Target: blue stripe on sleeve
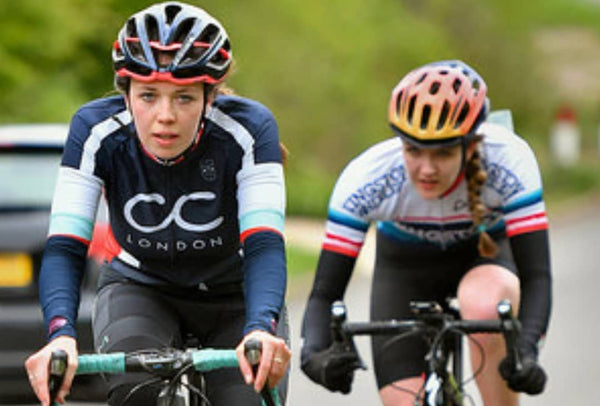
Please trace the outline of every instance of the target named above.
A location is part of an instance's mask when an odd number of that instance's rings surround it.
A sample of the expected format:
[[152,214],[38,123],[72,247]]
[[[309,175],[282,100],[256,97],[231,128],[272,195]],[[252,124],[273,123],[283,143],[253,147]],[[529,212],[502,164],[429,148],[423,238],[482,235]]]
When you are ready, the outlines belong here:
[[532,192],[516,200],[510,204],[502,208],[502,212],[505,214],[510,213],[525,207],[538,203],[542,201],[542,189],[537,190]]
[[328,213],[328,220],[329,220],[335,223],[365,232],[368,230],[369,226],[368,222],[361,221],[335,210],[330,209]]

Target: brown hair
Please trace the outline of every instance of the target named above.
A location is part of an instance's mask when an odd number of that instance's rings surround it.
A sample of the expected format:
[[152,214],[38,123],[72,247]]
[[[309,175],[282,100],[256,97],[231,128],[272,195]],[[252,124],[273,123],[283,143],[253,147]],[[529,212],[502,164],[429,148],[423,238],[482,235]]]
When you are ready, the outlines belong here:
[[479,151],[476,147],[473,154],[467,163],[465,173],[467,182],[468,194],[468,201],[474,225],[479,233],[478,249],[481,256],[488,258],[492,258],[496,256],[498,251],[498,247],[490,236],[486,231],[483,222],[483,218],[486,212],[486,208],[482,201],[481,194],[481,190],[487,179],[487,174],[482,165]]

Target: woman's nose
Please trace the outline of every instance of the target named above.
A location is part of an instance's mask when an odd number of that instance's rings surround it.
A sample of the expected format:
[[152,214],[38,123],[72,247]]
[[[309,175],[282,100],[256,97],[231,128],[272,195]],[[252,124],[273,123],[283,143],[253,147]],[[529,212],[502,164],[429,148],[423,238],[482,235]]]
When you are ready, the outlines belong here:
[[159,109],[158,114],[158,120],[161,122],[171,122],[175,120],[175,113],[173,105],[169,99],[165,98],[160,101],[158,108]]

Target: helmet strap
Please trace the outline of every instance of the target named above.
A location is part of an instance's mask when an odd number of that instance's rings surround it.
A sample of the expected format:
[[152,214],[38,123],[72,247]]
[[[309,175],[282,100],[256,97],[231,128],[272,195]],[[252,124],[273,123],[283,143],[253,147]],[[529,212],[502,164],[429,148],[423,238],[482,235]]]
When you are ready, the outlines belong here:
[[443,198],[450,194],[458,185],[462,181],[466,174],[467,155],[467,151],[470,141],[466,141],[468,137],[462,137],[460,145],[461,147],[461,162],[459,171],[456,178],[451,185],[446,191],[441,194],[439,198]]

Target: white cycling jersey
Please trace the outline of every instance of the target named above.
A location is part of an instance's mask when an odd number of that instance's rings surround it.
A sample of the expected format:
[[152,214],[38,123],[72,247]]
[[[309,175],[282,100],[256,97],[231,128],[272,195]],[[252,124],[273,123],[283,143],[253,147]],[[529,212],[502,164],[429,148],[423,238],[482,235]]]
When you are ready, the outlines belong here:
[[[349,163],[338,179],[330,200],[323,249],[353,257],[357,256],[362,246],[370,223],[376,222],[379,231],[401,244],[433,244],[443,249],[470,239],[478,232],[473,224],[467,198],[467,184],[464,178],[441,198],[428,200],[422,199],[412,184],[405,167],[402,141],[396,137],[381,142],[371,147]],[[526,142],[506,127],[488,122],[481,125],[477,132],[485,137],[479,146],[483,165],[489,175],[482,191],[482,199],[488,210],[484,223],[489,232],[505,230],[509,237],[520,234],[548,228],[548,222],[542,197],[542,184],[539,170],[534,154]]]

